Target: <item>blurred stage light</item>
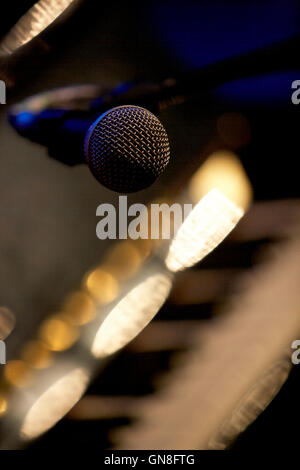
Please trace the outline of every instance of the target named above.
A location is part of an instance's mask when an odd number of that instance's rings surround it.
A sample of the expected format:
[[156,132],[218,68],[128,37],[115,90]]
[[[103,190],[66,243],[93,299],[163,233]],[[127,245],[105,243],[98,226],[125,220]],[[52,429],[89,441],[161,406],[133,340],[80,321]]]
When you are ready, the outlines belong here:
[[0,396],[0,417],[4,415],[6,413],[7,409],[7,403],[6,399],[2,396]]
[[88,274],[84,282],[85,287],[91,296],[100,304],[105,304],[109,303],[115,299],[118,294],[119,289],[117,280],[108,272],[105,269],[98,268]]
[[243,215],[243,210],[237,206],[232,202],[217,189],[213,189],[204,197],[200,201],[189,214],[180,228],[171,244],[166,259],[166,265],[169,270],[173,272],[179,271],[192,266],[201,260],[214,249],[219,245],[235,226]]
[[230,415],[224,420],[208,443],[208,450],[223,450],[229,447],[234,438],[246,430],[249,425],[257,419],[260,414],[264,411],[277,394],[282,386],[288,378],[291,368],[291,362],[287,359],[278,362],[268,370],[264,371],[262,375],[244,395]]
[[22,355],[22,359],[34,369],[42,369],[46,368],[50,365],[52,361],[52,357],[51,353],[47,347],[43,343],[39,341],[30,341],[24,347]]
[[198,202],[207,192],[214,188],[220,190],[230,200],[238,206],[246,210],[251,202],[253,194],[249,180],[241,163],[237,156],[233,153],[228,151],[222,150],[214,153],[208,158],[191,179],[189,190],[190,196],[194,203]]
[[78,329],[74,326],[67,323],[63,315],[59,315],[53,316],[44,322],[41,327],[39,333],[40,338],[51,351],[63,351],[69,348],[74,344],[78,337]]
[[32,382],[32,371],[28,365],[24,361],[18,360],[14,360],[8,362],[5,367],[4,371],[4,375],[8,383],[18,388],[23,388],[29,386]]
[[115,245],[110,252],[106,257],[104,261],[104,267],[117,279],[123,280],[127,279],[136,273],[141,264],[142,260],[142,256],[134,242],[127,240]]
[[22,46],[26,44],[36,37],[57,19],[71,4],[76,2],[76,0],[39,0],[23,15],[4,38],[0,45],[0,56],[7,56],[17,51]]
[[78,368],[73,370],[52,384],[47,390],[42,393],[28,411],[24,419],[21,430],[21,436],[26,440],[35,438],[49,429],[57,423],[74,405],[78,401],[85,389],[89,379],[89,374],[84,368]]
[[168,296],[172,285],[171,277],[167,274],[163,273],[158,273],[149,276],[133,288],[113,309],[105,319],[101,325],[96,335],[92,345],[92,352],[95,357],[104,357],[117,351],[123,347],[139,334],[158,312]]
[[62,308],[63,316],[72,324],[80,326],[85,324],[91,321],[95,318],[96,312],[95,304],[90,295],[83,291],[78,291],[73,293],[68,296],[63,304]]

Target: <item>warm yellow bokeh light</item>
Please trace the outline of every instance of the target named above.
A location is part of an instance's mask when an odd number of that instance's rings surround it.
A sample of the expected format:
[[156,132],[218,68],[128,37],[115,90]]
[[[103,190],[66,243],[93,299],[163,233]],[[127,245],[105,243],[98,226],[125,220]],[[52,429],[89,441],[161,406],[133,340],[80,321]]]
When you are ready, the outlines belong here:
[[243,209],[246,210],[251,202],[253,195],[252,188],[244,169],[239,159],[234,153],[225,150],[215,152],[210,156],[193,176],[190,182],[189,193],[192,200],[195,204],[212,189],[217,189],[223,193],[230,200]]
[[84,283],[86,288],[89,293],[98,303],[102,304],[106,304],[111,302],[117,297],[119,290],[118,283],[115,277],[104,269],[98,268],[91,272],[86,278]]
[[136,273],[141,264],[142,260],[141,254],[135,245],[133,241],[126,240],[118,243],[114,246],[110,252],[106,257],[104,261],[104,267],[116,278],[122,280],[127,279]]
[[7,403],[6,399],[2,396],[0,396],[0,417],[4,415],[7,410]]
[[14,360],[8,362],[5,367],[4,372],[5,377],[8,383],[17,387],[22,388],[27,386],[31,384],[32,380],[32,371],[28,364],[23,361],[19,360]]
[[78,337],[78,329],[74,326],[69,324],[65,319],[63,315],[57,315],[50,318],[43,323],[40,329],[39,334],[40,338],[50,350],[55,351],[61,351],[65,350],[69,348],[74,344]]
[[22,355],[22,359],[27,363],[33,368],[38,369],[42,369],[46,368],[50,365],[52,361],[52,357],[51,353],[47,347],[43,343],[39,341],[31,341],[25,345]]
[[62,309],[64,315],[69,322],[75,325],[83,325],[91,321],[95,318],[96,312],[95,304],[93,300],[89,294],[83,291],[79,291],[73,293],[68,296],[63,304]]

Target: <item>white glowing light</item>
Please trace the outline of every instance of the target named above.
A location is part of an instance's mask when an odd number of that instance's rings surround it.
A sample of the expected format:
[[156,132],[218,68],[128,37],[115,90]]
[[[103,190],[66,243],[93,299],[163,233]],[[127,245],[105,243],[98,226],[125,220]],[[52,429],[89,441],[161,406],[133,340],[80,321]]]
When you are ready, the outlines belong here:
[[75,0],[40,0],[30,8],[27,13],[25,13],[5,37],[0,45],[0,56],[9,55],[16,51],[20,47],[27,43],[39,34],[58,18]]
[[103,357],[112,354],[127,344],[142,331],[147,324],[151,321],[165,301],[170,291],[172,283],[170,276],[165,274],[159,273],[149,277],[131,290],[115,307],[101,325],[95,337],[92,347],[92,352],[95,357]]
[[166,260],[166,265],[170,271],[174,272],[182,270],[195,264],[205,257],[209,253],[218,246],[223,239],[231,232],[244,213],[242,209],[232,202],[218,190],[214,189],[204,196],[187,217],[183,224],[179,229],[175,238],[172,242]]
[[71,371],[51,385],[35,402],[26,415],[21,430],[21,436],[25,439],[33,439],[45,432],[57,423],[75,404],[79,399],[87,386],[89,375],[86,370],[78,368]]
[[189,193],[193,202],[196,203],[212,189],[217,189],[231,201],[245,210],[247,210],[253,198],[253,192],[250,182],[238,156],[231,152],[226,150],[220,150],[211,154],[207,160],[200,167],[195,173],[191,179],[189,186]]

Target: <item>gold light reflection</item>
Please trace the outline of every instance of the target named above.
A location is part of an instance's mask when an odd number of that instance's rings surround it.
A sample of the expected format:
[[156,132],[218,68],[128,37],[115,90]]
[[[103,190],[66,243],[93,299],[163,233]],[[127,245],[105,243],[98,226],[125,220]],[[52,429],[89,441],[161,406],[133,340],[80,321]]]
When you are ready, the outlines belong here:
[[251,202],[253,194],[250,183],[243,167],[239,159],[234,153],[225,150],[215,152],[208,158],[191,179],[189,189],[190,197],[194,203],[198,202],[208,191],[215,188],[219,190],[233,202],[237,205],[245,210]]
[[243,215],[243,211],[238,207],[219,191],[215,189],[209,192],[206,196],[202,198],[187,217],[177,233],[175,238],[172,242],[166,260],[166,265],[168,269],[174,272],[182,270],[195,264],[205,257],[209,253],[218,246],[231,231]]
[[87,385],[89,376],[86,370],[80,368],[72,370],[53,384],[40,396],[29,410],[25,417],[21,430],[21,436],[25,439],[31,439],[36,437],[48,430],[58,422],[75,404],[79,400]]
[[38,35],[60,16],[75,0],[39,0],[25,13],[5,37],[0,45],[0,56],[10,55]]
[[9,309],[5,307],[0,307],[0,340],[3,340],[10,334],[14,327],[15,323],[15,317],[12,311]]
[[92,299],[86,292],[82,291],[78,291],[73,293],[68,296],[63,304],[62,308],[65,318],[71,323],[78,326],[83,325],[91,321],[95,318],[96,312],[94,301]]
[[40,339],[44,342],[49,349],[53,351],[63,351],[69,348],[74,344],[78,337],[78,329],[74,326],[67,323],[63,315],[57,315],[50,318],[43,323],[40,329],[39,334]]
[[114,276],[105,270],[101,268],[97,268],[89,274],[85,280],[84,284],[86,288],[89,293],[97,302],[101,304],[105,304],[109,303],[115,299],[118,294],[119,290],[118,283]]
[[52,361],[52,357],[51,353],[47,347],[43,343],[39,341],[29,341],[25,346],[23,350],[22,359],[27,363],[33,368],[38,369],[42,369],[46,368],[50,365]]
[[158,273],[150,276],[135,287],[117,304],[106,318],[100,327],[95,337],[92,347],[92,352],[95,357],[103,357],[111,354],[123,347],[139,334],[142,330],[151,320],[156,314],[165,301],[170,291],[172,284],[170,276],[162,273]]
[[4,374],[6,379],[8,383],[19,388],[26,387],[31,384],[32,380],[32,372],[29,366],[24,361],[18,360],[12,360],[7,363],[4,370]]
[[142,258],[140,253],[135,245],[132,241],[127,240],[121,242],[114,246],[104,261],[104,265],[107,269],[114,277],[118,279],[123,280],[130,277],[136,273],[142,262]]
[[2,396],[0,396],[0,417],[4,415],[7,410],[7,403],[6,399]]

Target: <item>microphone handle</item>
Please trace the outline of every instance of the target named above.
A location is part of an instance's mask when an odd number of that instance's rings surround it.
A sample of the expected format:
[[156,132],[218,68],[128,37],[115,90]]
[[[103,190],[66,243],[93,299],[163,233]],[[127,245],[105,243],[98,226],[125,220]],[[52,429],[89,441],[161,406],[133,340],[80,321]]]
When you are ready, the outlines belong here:
[[251,77],[268,73],[277,72],[282,70],[295,69],[299,69],[299,61],[297,55],[300,45],[300,35],[296,35],[286,40],[236,56],[228,58],[185,74],[177,80],[173,88],[173,93],[180,94],[188,93],[190,95],[196,93],[197,89],[205,92],[225,83],[230,81],[247,77]]
[[86,163],[84,152],[84,144],[86,135],[90,127],[99,117],[99,113],[88,114],[85,112],[68,111],[55,132],[55,138],[51,138],[51,142],[49,142],[47,146],[49,155],[59,161],[71,166],[83,163]]
[[[147,83],[133,84],[120,93],[113,90],[96,99],[92,102],[88,111],[82,110],[46,109],[38,113],[30,112],[12,113],[9,117],[12,126],[23,136],[48,147],[50,156],[69,165],[74,165],[85,162],[84,155],[84,142],[86,134],[90,126],[101,114],[114,107],[130,104],[143,107],[155,114],[168,107],[188,100],[197,95],[201,96],[220,85],[232,80],[281,70],[289,68],[298,68],[298,53],[300,46],[300,34],[287,40],[206,66],[196,71],[186,72],[180,77],[176,79],[168,79],[159,84]],[[21,122],[24,116],[24,123]]]
[[[131,90],[120,95],[108,95],[99,101],[96,100],[92,106],[96,110],[103,112],[109,107],[114,107],[126,104],[136,104],[140,106],[145,107],[154,113],[173,105],[184,102],[198,95],[200,97],[218,86],[230,81],[237,79],[275,72],[282,70],[299,68],[298,59],[298,54],[300,47],[300,35],[297,35],[284,41],[236,56],[225,59],[189,72],[185,72],[176,79],[171,78],[164,81],[160,84],[149,84],[148,88],[144,84],[139,92],[138,87]],[[136,102],[131,103],[130,97],[134,94]]]
[[34,142],[47,147],[50,156],[68,165],[76,165],[81,163],[85,163],[84,152],[84,141],[89,128],[99,116],[99,112],[92,111],[56,109],[49,108],[39,112],[24,111],[22,112],[9,114],[8,118],[10,123],[21,136],[25,137]]

